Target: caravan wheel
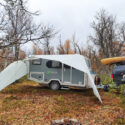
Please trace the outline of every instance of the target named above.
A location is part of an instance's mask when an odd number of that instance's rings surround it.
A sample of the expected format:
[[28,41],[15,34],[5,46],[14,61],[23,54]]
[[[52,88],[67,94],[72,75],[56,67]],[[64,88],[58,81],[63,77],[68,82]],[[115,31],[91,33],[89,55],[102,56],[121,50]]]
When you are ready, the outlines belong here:
[[51,81],[50,85],[48,86],[53,90],[59,90],[61,87],[59,82],[57,81]]

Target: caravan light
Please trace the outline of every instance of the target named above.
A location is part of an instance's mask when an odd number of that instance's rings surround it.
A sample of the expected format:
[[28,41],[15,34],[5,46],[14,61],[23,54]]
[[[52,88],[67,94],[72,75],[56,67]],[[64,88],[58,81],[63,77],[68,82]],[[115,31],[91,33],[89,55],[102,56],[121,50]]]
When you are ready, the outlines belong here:
[[114,77],[112,73],[111,77],[113,80]]

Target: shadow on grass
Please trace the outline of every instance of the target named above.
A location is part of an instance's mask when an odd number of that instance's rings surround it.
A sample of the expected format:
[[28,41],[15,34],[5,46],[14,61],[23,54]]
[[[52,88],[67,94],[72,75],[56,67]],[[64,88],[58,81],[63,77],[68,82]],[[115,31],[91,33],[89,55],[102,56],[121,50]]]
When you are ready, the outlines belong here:
[[11,85],[6,88],[2,91],[0,93],[5,94],[22,94],[35,93],[44,94],[42,93],[49,94],[55,94],[53,95],[62,94],[69,94],[67,93],[71,94],[69,93],[87,96],[93,96],[94,94],[93,95],[93,90],[91,89],[77,89],[63,90],[64,89],[56,91],[49,89],[49,87],[45,87],[44,85],[44,87],[29,85],[24,85],[18,84],[20,85]]

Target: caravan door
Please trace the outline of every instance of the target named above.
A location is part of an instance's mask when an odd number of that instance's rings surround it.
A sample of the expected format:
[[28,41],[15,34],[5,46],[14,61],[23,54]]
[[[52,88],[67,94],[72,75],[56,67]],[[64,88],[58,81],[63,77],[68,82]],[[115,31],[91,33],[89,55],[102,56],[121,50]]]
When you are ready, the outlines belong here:
[[44,72],[41,71],[43,71],[43,67],[42,66],[43,60],[41,59],[36,59],[31,61],[30,62],[29,75],[29,79],[33,80],[39,83],[42,83],[44,80]]
[[70,81],[71,77],[70,79],[71,75],[71,67],[69,66],[64,64],[63,67],[63,82],[66,83],[71,83],[71,79]]

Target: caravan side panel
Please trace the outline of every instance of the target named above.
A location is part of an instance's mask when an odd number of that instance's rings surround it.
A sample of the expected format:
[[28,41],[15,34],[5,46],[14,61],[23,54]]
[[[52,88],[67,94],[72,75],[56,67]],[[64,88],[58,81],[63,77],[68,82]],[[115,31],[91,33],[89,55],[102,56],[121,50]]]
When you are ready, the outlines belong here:
[[40,64],[38,64],[34,65],[33,62],[35,60],[30,61],[30,69],[29,67],[30,71],[29,69],[30,75],[31,77],[34,78],[36,79],[34,79],[32,79],[40,83],[46,83],[53,79],[57,80],[62,81],[62,63],[60,67],[61,68],[54,68],[47,66],[47,63],[51,60],[42,59],[38,59],[40,60]]
[[53,79],[57,80],[62,81],[62,63],[61,66],[58,68],[51,68],[46,64],[51,60],[43,60],[42,70],[44,73],[45,74],[44,79],[45,82],[49,82],[52,78]]
[[74,68],[72,68],[72,84],[76,84],[83,85],[84,83],[84,72],[82,72]]

